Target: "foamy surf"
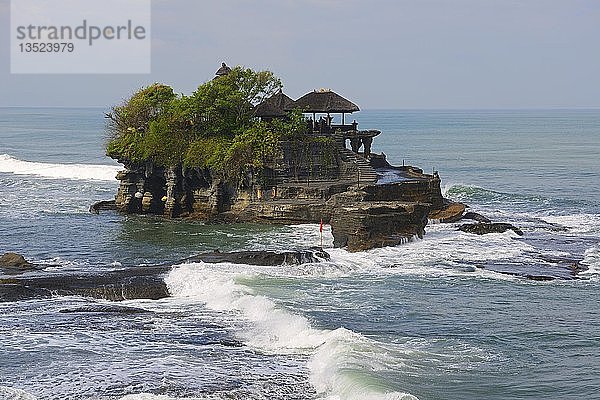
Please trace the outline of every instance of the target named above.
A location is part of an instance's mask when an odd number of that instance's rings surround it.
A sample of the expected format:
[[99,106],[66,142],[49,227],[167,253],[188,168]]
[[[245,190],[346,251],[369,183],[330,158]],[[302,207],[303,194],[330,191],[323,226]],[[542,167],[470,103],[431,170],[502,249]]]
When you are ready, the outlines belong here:
[[138,394],[131,394],[120,398],[119,400],[204,400],[219,399],[216,397],[188,397],[184,398],[178,397],[172,397],[164,395],[158,395],[147,393],[142,393]]
[[600,214],[581,214],[569,215],[552,215],[544,216],[543,219],[548,222],[569,228],[568,229],[570,233],[583,234],[594,234],[600,232]]
[[584,255],[584,258],[581,263],[589,269],[586,271],[582,272],[582,275],[593,277],[595,279],[600,279],[600,244],[587,250]]
[[[372,352],[375,348],[369,344],[370,340],[357,333],[341,328],[330,330],[313,328],[306,317],[298,315],[277,306],[271,299],[257,294],[249,287],[238,282],[256,277],[253,272],[226,272],[231,267],[235,270],[236,266],[228,264],[209,265],[201,263],[179,265],[167,275],[165,281],[172,296],[202,302],[210,309],[232,314],[248,322],[245,328],[237,334],[249,345],[268,352],[310,354],[311,358],[309,364],[310,380],[320,399],[334,400],[343,399],[384,400],[413,400],[417,398],[407,393],[383,390],[384,385],[375,384],[377,379],[372,374],[373,369],[368,365],[360,365],[361,360],[370,358],[354,357],[361,349]],[[369,375],[370,379],[356,379],[361,375]],[[347,368],[350,364],[354,367],[351,371]],[[362,367],[364,374],[358,372]]]
[[117,166],[104,165],[72,164],[58,164],[23,161],[6,154],[0,154],[0,172],[11,173],[17,175],[26,175],[35,176],[52,179],[93,180],[104,181],[114,181],[117,173],[121,168]]
[[36,400],[38,398],[22,390],[3,386],[0,386],[0,399],[5,400]]

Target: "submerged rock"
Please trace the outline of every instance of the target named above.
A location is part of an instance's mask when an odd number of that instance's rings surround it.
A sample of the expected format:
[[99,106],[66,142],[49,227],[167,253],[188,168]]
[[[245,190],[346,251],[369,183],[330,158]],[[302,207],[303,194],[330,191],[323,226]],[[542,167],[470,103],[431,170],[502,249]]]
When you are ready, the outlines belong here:
[[461,225],[458,229],[463,232],[481,235],[492,233],[503,233],[507,231],[507,230],[511,230],[521,236],[523,235],[523,231],[511,224],[507,223],[479,223],[475,224],[465,224]]
[[185,259],[184,261],[191,262],[220,263],[226,262],[231,263],[264,266],[288,265],[292,264],[296,265],[308,263],[315,263],[330,259],[330,255],[318,247],[310,250],[290,251],[279,252],[271,251],[250,251],[228,252],[220,252],[218,251],[205,253]]

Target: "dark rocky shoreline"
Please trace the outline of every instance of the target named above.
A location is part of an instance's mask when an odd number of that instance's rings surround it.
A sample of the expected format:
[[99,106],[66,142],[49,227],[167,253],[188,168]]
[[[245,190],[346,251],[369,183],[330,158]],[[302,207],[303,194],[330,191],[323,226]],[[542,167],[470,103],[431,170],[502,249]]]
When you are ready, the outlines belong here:
[[312,262],[321,262],[329,259],[329,254],[319,248],[304,250],[280,252],[265,251],[215,252],[203,253],[174,263],[152,266],[136,266],[103,272],[77,273],[51,273],[31,274],[32,271],[40,271],[50,266],[28,263],[23,256],[15,253],[8,253],[0,259],[0,302],[25,300],[35,298],[46,298],[56,296],[79,296],[116,301],[136,299],[147,299],[156,300],[170,296],[163,278],[171,269],[173,265],[189,262],[228,263],[271,266],[282,265],[296,265]]
[[[226,263],[268,266],[287,265],[298,265],[306,263],[316,263],[329,260],[329,254],[318,247],[305,250],[278,252],[268,251],[208,252],[173,263],[154,266],[136,266],[103,272],[77,273],[34,273],[48,267],[48,265],[37,265],[26,261],[23,256],[13,253],[9,253],[0,259],[0,302],[7,302],[58,296],[80,296],[115,301],[138,299],[147,299],[156,300],[170,296],[163,276],[172,269],[172,265],[190,262],[201,262],[213,264]],[[542,281],[580,279],[579,274],[587,269],[577,260],[552,258],[535,265],[524,265],[517,262],[507,263],[491,263],[476,266],[472,272],[479,268],[536,281]],[[91,309],[72,312],[128,312],[128,310],[113,310]]]

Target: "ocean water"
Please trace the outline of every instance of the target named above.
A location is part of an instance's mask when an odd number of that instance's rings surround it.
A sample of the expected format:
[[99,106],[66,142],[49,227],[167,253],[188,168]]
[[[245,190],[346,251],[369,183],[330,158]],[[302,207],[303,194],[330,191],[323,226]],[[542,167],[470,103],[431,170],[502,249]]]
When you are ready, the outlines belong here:
[[[107,302],[79,297],[60,297],[0,304],[0,399],[117,399],[122,400],[229,399],[600,399],[600,110],[464,111],[363,111],[355,116],[363,127],[383,130],[372,148],[397,164],[405,163],[440,172],[446,197],[467,203],[471,209],[500,222],[513,222],[525,231],[523,238],[511,232],[476,236],[457,231],[457,224],[429,224],[425,238],[395,247],[352,254],[332,247],[331,231],[325,226],[325,243],[332,261],[296,266],[264,267],[227,264],[182,264],[177,260],[206,250],[296,249],[319,245],[319,226],[207,225],[104,213],[95,216],[87,211],[91,203],[114,196],[119,165],[104,156],[103,109],[0,109],[0,252],[17,251],[36,262],[56,265],[42,274],[128,268],[146,264],[171,263],[174,268],[164,277],[172,297],[158,301],[132,300],[123,304],[147,310],[138,314],[102,314],[60,313],[66,309]],[[579,279],[537,282],[499,272],[560,274],[565,264],[577,260],[589,269]]]

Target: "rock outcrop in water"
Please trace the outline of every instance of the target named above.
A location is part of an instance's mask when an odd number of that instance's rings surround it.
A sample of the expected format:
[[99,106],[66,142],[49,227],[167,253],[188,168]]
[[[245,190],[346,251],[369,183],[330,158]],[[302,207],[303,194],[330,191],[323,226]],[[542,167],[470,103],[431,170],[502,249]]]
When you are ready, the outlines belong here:
[[[26,274],[34,268],[41,270],[44,266],[25,263],[33,268],[20,269],[18,277],[0,278],[0,302],[15,301],[56,296],[81,296],[116,301],[135,299],[161,299],[169,296],[168,290],[163,278],[171,269],[171,265],[134,267],[103,272],[97,271],[84,274],[62,273]],[[325,261],[330,259],[329,254],[321,249],[314,249],[278,252],[274,251],[207,252],[180,261],[174,264],[189,262],[229,263],[268,266],[285,265],[295,265]],[[16,253],[9,253],[1,258],[6,263],[0,264],[0,274],[15,275],[14,265],[23,262],[24,258]],[[79,309],[64,312],[126,312],[127,310],[118,309],[111,311],[95,309]]]
[[114,301],[120,301],[128,299],[160,299],[169,296],[162,274],[168,271],[169,267],[137,267],[120,270],[103,273],[98,272],[86,274],[60,273],[50,273],[38,276],[21,276],[13,278],[0,278],[0,301],[16,301],[34,298],[42,298],[56,296],[81,296],[104,299]]
[[4,254],[0,258],[0,267],[5,268],[12,268],[25,270],[26,269],[33,269],[33,264],[29,262],[20,254],[14,253],[9,252]]
[[458,229],[464,232],[476,234],[481,235],[492,233],[503,233],[509,230],[513,231],[517,234],[521,236],[523,235],[523,231],[511,224],[507,223],[485,223],[481,223],[471,224],[463,224]]
[[407,242],[414,236],[423,237],[430,209],[429,204],[419,203],[387,202],[375,202],[371,203],[360,203],[340,206],[335,209],[331,223],[334,234],[334,246],[339,247],[347,247],[349,251],[360,251],[378,247],[393,246]]
[[[331,223],[335,246],[342,247],[347,246],[350,252],[403,243],[416,236],[422,237],[430,213],[444,213],[447,222],[459,218],[465,209],[463,205],[445,200],[441,193],[439,175],[426,175],[420,169],[408,166],[392,167],[382,155],[371,154],[369,160],[344,148],[341,142],[336,148],[313,148],[311,157],[302,161],[295,160],[283,143],[281,157],[275,161],[268,171],[257,176],[251,174],[237,186],[212,176],[211,171],[198,169],[164,168],[148,163],[141,165],[120,160],[127,168],[116,176],[120,183],[114,206],[122,213],[159,215],[169,218],[184,218],[214,222],[254,222],[287,224],[304,223]],[[93,208],[96,212],[104,207],[103,203]],[[380,176],[387,176],[383,184]]]
[[9,252],[4,254],[0,258],[0,271],[5,274],[14,275],[36,270],[43,268],[28,261],[20,254]]
[[478,213],[469,211],[464,214],[461,219],[467,219],[474,220],[481,223],[491,223],[492,221],[488,218]]
[[289,251],[275,252],[277,251],[252,251],[222,252],[218,251],[203,253],[183,260],[189,262],[222,263],[228,263],[267,266],[288,265],[298,265],[308,263],[315,263],[330,259],[330,255],[326,252],[319,248],[314,248],[309,250]]
[[[482,215],[472,212],[465,213],[465,205],[444,199],[440,187],[441,180],[437,173],[429,175],[417,168],[409,166],[395,167],[387,162],[385,155],[358,153],[360,146],[347,149],[345,135],[333,134],[335,145],[323,146],[313,143],[307,156],[301,159],[295,158],[292,143],[281,142],[281,153],[259,172],[251,170],[243,180],[234,184],[219,178],[209,169],[174,167],[161,167],[149,161],[142,164],[119,159],[127,168],[117,175],[120,185],[115,201],[97,203],[91,207],[91,212],[114,208],[123,213],[160,215],[169,218],[185,218],[215,222],[259,222],[287,224],[324,222],[331,224],[335,247],[345,247],[350,251],[359,251],[386,246],[394,246],[409,241],[414,237],[423,237],[429,219],[444,222],[455,222],[463,218],[477,220],[477,224],[464,224],[458,228],[467,233],[484,234],[511,230],[523,236],[520,229],[509,224],[493,223]],[[220,253],[205,257],[221,258]]]
[[[328,89],[310,92],[294,101],[281,92],[281,81],[268,71],[253,71],[238,66],[199,86],[193,96],[176,95],[171,87],[157,83],[134,93],[130,99],[107,114],[109,138],[106,154],[126,166],[116,177],[120,182],[114,205],[119,212],[130,214],[148,214],[216,222],[331,223],[336,246],[347,246],[352,251],[397,244],[423,234],[430,213],[447,222],[457,220],[464,211],[464,206],[445,201],[441,193],[438,173],[424,174],[421,169],[410,166],[394,167],[387,162],[385,155],[372,153],[373,140],[382,133],[375,129],[358,130],[358,122],[345,123],[345,115],[361,110],[356,104]],[[96,213],[112,204],[98,203],[90,209]],[[341,124],[334,124],[332,113],[341,114]]]
[[91,213],[98,214],[102,211],[112,211],[117,209],[116,205],[115,200],[110,200],[108,201],[101,201],[97,202],[92,205],[91,205],[89,210]]

